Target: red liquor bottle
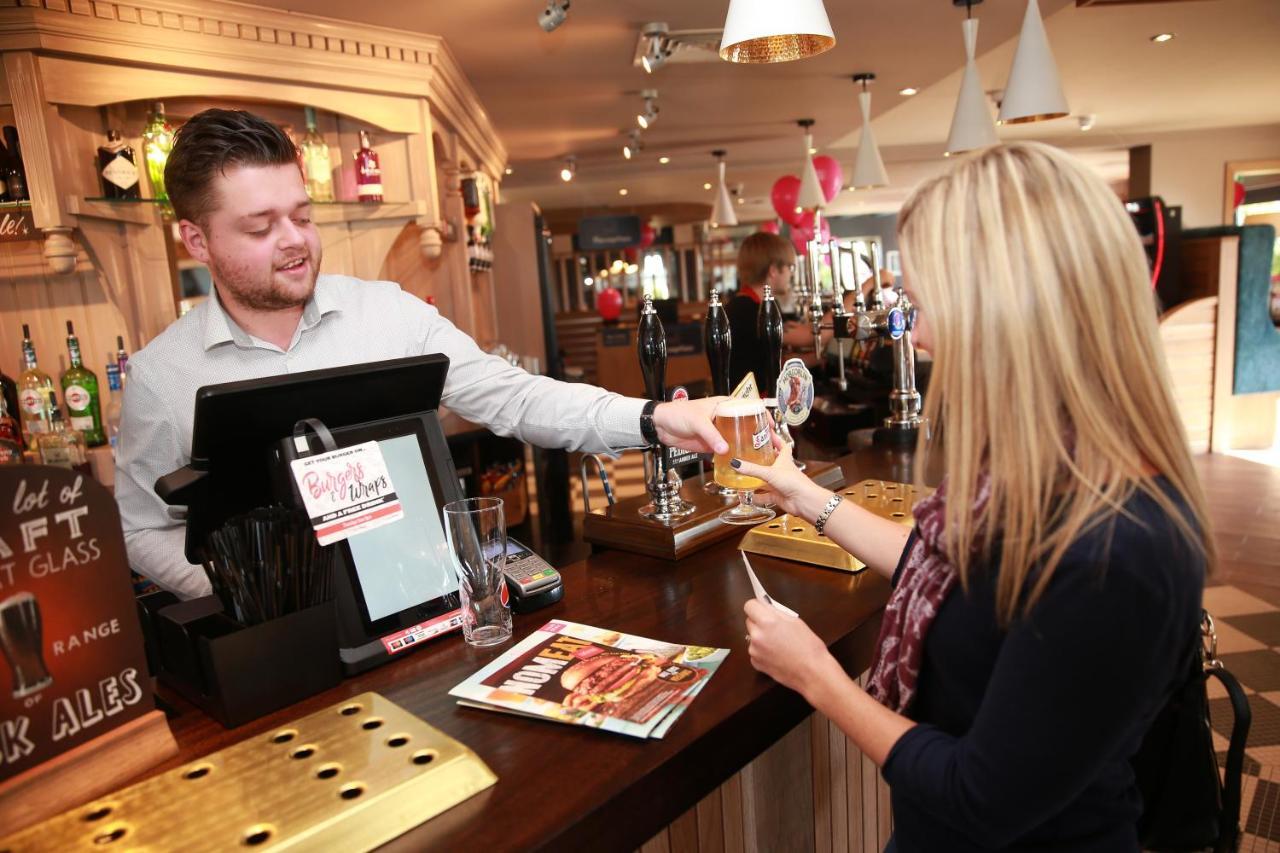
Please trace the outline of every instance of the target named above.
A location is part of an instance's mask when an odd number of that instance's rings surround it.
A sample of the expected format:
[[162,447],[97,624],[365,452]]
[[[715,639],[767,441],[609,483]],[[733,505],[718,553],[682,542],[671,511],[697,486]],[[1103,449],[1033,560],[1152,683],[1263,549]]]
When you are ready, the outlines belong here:
[[370,202],[375,203],[383,201],[382,179],[379,159],[377,154],[372,148],[366,131],[361,130],[359,134],[361,146],[354,154],[358,200],[362,202]]

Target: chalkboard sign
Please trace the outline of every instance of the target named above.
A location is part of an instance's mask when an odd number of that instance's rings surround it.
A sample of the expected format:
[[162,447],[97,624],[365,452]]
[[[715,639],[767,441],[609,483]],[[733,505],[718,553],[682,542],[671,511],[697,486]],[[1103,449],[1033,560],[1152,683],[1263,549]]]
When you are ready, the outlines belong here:
[[576,243],[577,248],[583,251],[617,249],[639,245],[641,241],[641,218],[632,214],[621,216],[602,216],[582,218],[579,222]]
[[30,209],[13,209],[0,211],[0,243],[34,240],[42,235],[34,226]]
[[605,347],[631,347],[631,339],[630,330],[626,328],[602,328],[602,345]]
[[117,507],[111,495],[95,481],[63,468],[27,465],[0,468],[0,646],[8,671],[0,667],[0,782],[154,710]]

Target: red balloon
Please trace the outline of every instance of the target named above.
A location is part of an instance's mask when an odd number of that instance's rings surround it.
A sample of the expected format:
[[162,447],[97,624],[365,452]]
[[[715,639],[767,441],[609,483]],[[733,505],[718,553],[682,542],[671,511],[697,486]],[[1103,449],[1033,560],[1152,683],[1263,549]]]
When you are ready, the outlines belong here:
[[797,224],[799,214],[796,209],[798,200],[800,185],[800,179],[790,174],[777,180],[771,189],[771,200],[774,208],[780,218],[788,224],[793,225]]
[[843,185],[843,171],[838,161],[826,154],[813,158],[813,164],[818,176],[820,185],[826,201],[830,202],[836,197]]
[[777,220],[771,220],[761,224],[759,230],[760,232],[772,234],[776,235],[780,234],[780,225]]
[[641,231],[640,249],[643,250],[654,244],[656,240],[657,234],[656,230],[647,222],[642,224]]
[[[808,224],[793,226],[791,230],[791,239],[794,247],[799,254],[807,251],[807,243],[813,239],[814,231],[812,224],[812,213],[808,211]],[[830,227],[828,221],[824,218],[821,224],[821,242],[825,243],[830,241]]]
[[597,310],[603,320],[607,322],[617,321],[620,316],[623,302],[622,294],[618,289],[610,287],[602,290],[596,295],[596,304]]
[[634,247],[626,247],[623,251],[624,257],[629,263],[633,263],[637,262],[638,256],[638,250]]

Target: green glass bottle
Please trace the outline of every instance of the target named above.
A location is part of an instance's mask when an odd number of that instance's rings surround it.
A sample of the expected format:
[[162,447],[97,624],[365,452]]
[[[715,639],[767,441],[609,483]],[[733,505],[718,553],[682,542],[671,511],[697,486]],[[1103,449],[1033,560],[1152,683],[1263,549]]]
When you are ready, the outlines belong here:
[[83,365],[79,343],[74,331],[72,321],[68,320],[66,324],[70,366],[62,375],[60,379],[71,427],[82,432],[88,446],[99,446],[107,442],[103,428],[98,379],[94,373]]
[[167,121],[162,102],[155,102],[154,106],[143,132],[144,150],[144,157],[153,192],[153,198],[160,201],[167,201],[168,197],[164,181],[164,172],[168,157],[173,145],[173,131]]

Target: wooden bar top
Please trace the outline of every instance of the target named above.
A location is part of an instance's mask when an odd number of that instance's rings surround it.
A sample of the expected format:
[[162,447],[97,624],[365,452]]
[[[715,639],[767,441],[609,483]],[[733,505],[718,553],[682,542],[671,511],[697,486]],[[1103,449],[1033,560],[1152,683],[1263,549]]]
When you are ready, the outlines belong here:
[[[677,563],[611,550],[561,568],[565,586],[564,601],[533,614],[515,617],[514,636],[519,639],[554,617],[672,642],[724,647],[732,651],[709,683],[663,740],[646,740],[457,706],[446,692],[511,646],[482,650],[467,647],[459,634],[438,640],[400,660],[347,680],[339,687],[230,732],[185,702],[170,723],[181,753],[154,772],[166,770],[365,691],[377,691],[474,750],[500,778],[495,786],[394,840],[387,850],[542,849],[634,850],[769,747],[811,713],[803,698],[752,669],[746,649],[743,604],[753,594],[740,561],[737,535]],[[772,596],[798,611],[853,676],[868,667],[889,585],[870,572],[853,575],[755,555],[751,563]],[[869,448],[839,459],[849,482],[904,473],[896,456]]]

